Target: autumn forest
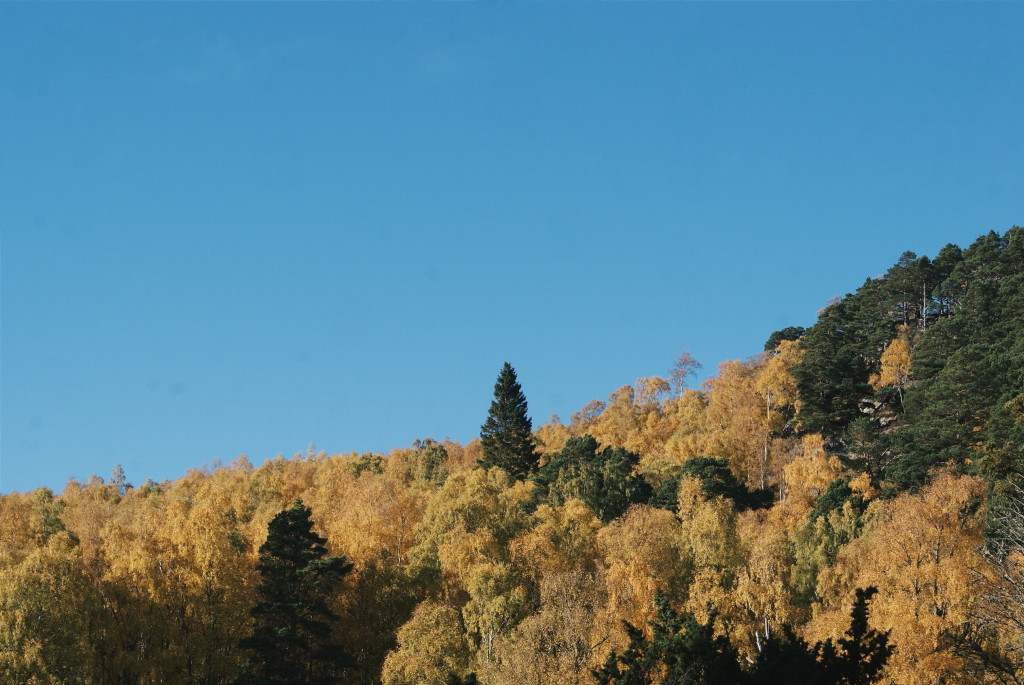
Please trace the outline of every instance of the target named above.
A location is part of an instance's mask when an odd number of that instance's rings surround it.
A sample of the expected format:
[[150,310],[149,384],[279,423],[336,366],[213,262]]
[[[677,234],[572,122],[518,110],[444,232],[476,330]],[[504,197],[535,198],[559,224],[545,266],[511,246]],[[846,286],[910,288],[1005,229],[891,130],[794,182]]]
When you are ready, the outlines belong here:
[[930,258],[905,251],[888,271],[822,308],[814,325],[765,332],[766,344],[746,359],[724,362],[706,382],[695,384],[699,361],[684,351],[663,377],[640,378],[562,419],[535,425],[528,415],[530,380],[499,358],[493,404],[480,407],[481,437],[466,444],[425,438],[388,454],[328,454],[315,451],[254,465],[244,458],[170,481],[129,484],[119,469],[110,477],[0,497],[0,682],[33,684],[270,683],[438,684],[443,685],[861,683],[904,685],[1024,683],[1024,227],[985,234],[965,249],[950,244]]

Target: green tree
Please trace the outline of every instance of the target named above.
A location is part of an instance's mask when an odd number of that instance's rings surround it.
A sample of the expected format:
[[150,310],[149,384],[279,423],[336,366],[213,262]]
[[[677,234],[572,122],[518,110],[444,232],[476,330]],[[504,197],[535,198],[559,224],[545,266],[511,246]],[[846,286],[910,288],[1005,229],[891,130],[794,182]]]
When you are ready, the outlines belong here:
[[817,500],[815,507],[810,513],[810,521],[813,522],[818,518],[823,516],[827,517],[832,511],[841,511],[845,503],[849,502],[855,511],[860,515],[865,511],[867,504],[861,495],[855,495],[850,485],[850,477],[845,477],[834,480]]
[[623,448],[608,447],[599,451],[597,441],[590,435],[568,439],[565,448],[540,469],[534,478],[535,484],[534,498],[555,507],[560,506],[570,499],[577,498],[587,504],[603,522],[607,523],[621,515],[633,504],[646,503],[651,493],[651,488],[637,472],[640,456]]
[[622,655],[612,652],[602,668],[592,671],[599,685],[651,685],[656,682],[666,685],[738,685],[743,682],[744,674],[739,664],[738,652],[725,635],[715,635],[714,616],[704,625],[689,613],[678,614],[669,604],[667,596],[660,592],[656,595],[657,619],[651,622],[652,636],[649,641],[639,629],[624,621],[624,626],[631,642]]
[[711,498],[719,496],[732,500],[738,510],[761,509],[770,507],[773,502],[772,492],[768,489],[749,490],[746,485],[738,480],[731,470],[727,459],[718,457],[693,457],[685,462],[679,469],[677,473],[667,478],[654,490],[649,502],[651,506],[677,511],[678,505],[679,487],[683,477],[695,477],[701,481],[702,489],[706,497]]
[[790,626],[783,624],[780,634],[757,639],[758,655],[747,678],[746,685],[774,685],[781,682],[798,682],[805,685],[869,685],[876,683],[894,649],[889,643],[889,634],[868,628],[869,601],[878,590],[871,587],[856,590],[856,599],[852,608],[850,628],[845,635],[836,642],[829,640],[810,646],[795,634]]
[[958,259],[945,260],[956,266],[935,291],[944,299],[943,317],[930,327],[914,350],[911,364],[915,380],[906,395],[906,422],[893,436],[894,447],[899,456],[885,476],[902,488],[917,487],[926,482],[933,467],[945,463],[958,466],[974,464],[996,482],[1024,471],[1024,460],[1005,405],[1024,390],[1024,318],[1020,313],[1024,304],[1024,229],[1015,226],[1002,236],[993,232],[978,238]]
[[810,647],[807,642],[795,634],[789,625],[783,624],[777,635],[771,633],[763,638],[759,632],[756,636],[757,658],[752,667],[745,685],[775,685],[779,683],[799,683],[803,685],[833,685],[827,678],[823,664],[817,660],[814,648]]
[[537,470],[538,458],[532,433],[532,423],[527,414],[527,402],[514,370],[506,361],[494,386],[494,397],[486,420],[481,429],[481,439],[483,458],[478,462],[481,467],[487,468],[499,466],[517,479],[523,479]]
[[773,355],[783,341],[788,341],[799,340],[806,332],[806,328],[799,326],[791,326],[774,331],[769,337],[764,346],[764,352]]
[[840,437],[848,424],[861,414],[859,407],[860,400],[873,394],[869,381],[882,352],[892,336],[888,329],[894,329],[881,304],[881,283],[869,279],[858,291],[826,307],[819,316],[818,322],[808,330],[801,340],[803,359],[792,369],[800,399],[800,408],[797,418],[805,431],[822,433],[828,440]]
[[324,685],[341,682],[340,672],[351,663],[350,658],[332,638],[332,624],[337,618],[328,606],[327,599],[337,582],[353,568],[345,557],[327,556],[326,540],[312,531],[311,510],[298,499],[293,506],[277,514],[268,526],[268,537],[260,549],[260,559],[256,567],[261,579],[258,589],[259,600],[251,612],[255,625],[252,634],[239,642],[240,648],[252,652],[237,683],[243,685]]

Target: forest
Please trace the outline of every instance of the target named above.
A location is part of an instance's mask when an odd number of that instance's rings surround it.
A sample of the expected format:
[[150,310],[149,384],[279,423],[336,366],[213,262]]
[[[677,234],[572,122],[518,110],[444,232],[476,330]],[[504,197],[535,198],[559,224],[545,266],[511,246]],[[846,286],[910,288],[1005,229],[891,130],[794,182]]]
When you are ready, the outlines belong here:
[[0,496],[0,682],[29,684],[304,683],[495,685],[842,683],[907,685],[1024,683],[1024,227],[982,235],[966,249],[949,244],[932,258],[905,251],[890,269],[821,309],[814,326],[767,332],[764,349],[744,360],[726,361],[705,383],[692,387],[699,363],[685,351],[664,377],[644,377],[580,408],[565,423],[555,416],[535,429],[528,413],[529,378],[519,379],[509,362],[499,370],[491,409],[481,406],[482,435],[466,444],[425,438],[388,454],[308,452],[255,465],[243,458],[160,483],[129,484],[119,467],[112,476]]

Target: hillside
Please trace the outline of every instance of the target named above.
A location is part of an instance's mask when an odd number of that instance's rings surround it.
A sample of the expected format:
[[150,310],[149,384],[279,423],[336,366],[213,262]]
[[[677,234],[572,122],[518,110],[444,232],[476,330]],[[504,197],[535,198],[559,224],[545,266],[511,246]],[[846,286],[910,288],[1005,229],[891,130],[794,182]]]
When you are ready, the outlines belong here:
[[904,252],[891,269],[822,309],[814,326],[768,333],[764,351],[723,365],[699,388],[686,387],[696,362],[684,352],[670,378],[642,378],[582,407],[565,423],[555,417],[534,430],[526,417],[530,381],[504,369],[483,438],[465,445],[425,439],[386,455],[308,453],[255,466],[244,458],[173,481],[132,486],[120,475],[0,497],[0,681],[14,683],[233,683],[260,654],[246,640],[267,618],[252,608],[267,599],[268,525],[301,498],[328,553],[353,564],[323,593],[325,624],[334,626],[330,648],[351,657],[300,682],[386,683],[655,683],[686,662],[691,683],[768,683],[780,672],[809,674],[802,683],[1020,683],[1024,677],[1024,490],[1024,227],[987,234],[965,249],[949,244],[932,258]]

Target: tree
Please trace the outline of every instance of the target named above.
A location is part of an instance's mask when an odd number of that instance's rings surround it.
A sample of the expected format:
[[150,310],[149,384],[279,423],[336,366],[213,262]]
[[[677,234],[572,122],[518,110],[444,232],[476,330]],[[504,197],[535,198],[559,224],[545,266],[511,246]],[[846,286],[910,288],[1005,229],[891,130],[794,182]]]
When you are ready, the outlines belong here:
[[[886,678],[902,685],[930,685],[941,682],[953,682],[964,669],[963,661],[942,646],[944,634],[968,622],[971,610],[977,605],[979,586],[972,574],[983,563],[979,551],[986,514],[982,505],[986,485],[979,479],[941,474],[917,494],[906,494],[891,500],[878,500],[865,513],[868,531],[843,546],[830,565],[820,569],[816,592],[822,601],[803,636],[835,638],[847,623],[845,610],[834,599],[850,595],[855,587],[875,586],[880,590],[871,603],[872,625],[888,632],[898,648],[886,668]],[[823,517],[835,522],[837,510]],[[852,504],[844,504],[843,512],[852,510]]]
[[633,504],[646,502],[650,495],[650,487],[636,471],[639,463],[639,455],[622,448],[606,447],[599,452],[598,443],[590,434],[575,438],[570,438],[561,452],[554,456],[534,477],[535,485],[534,498],[557,507],[574,498],[582,500],[606,523],[620,516]]
[[253,652],[237,682],[241,685],[324,685],[341,682],[339,671],[350,664],[350,658],[331,638],[331,622],[337,618],[327,605],[327,599],[336,582],[352,570],[352,565],[343,557],[327,556],[326,540],[312,531],[311,509],[297,499],[293,506],[277,514],[268,526],[268,537],[260,549],[260,560],[256,567],[261,579],[258,589],[260,599],[251,611],[255,624],[252,634],[238,642],[241,648]]
[[928,481],[930,469],[944,462],[956,465],[980,464],[988,476],[997,481],[1021,470],[1019,447],[1007,440],[1004,406],[1024,389],[1024,323],[1020,314],[1024,301],[1024,228],[1014,227],[1003,236],[993,233],[983,236],[967,249],[938,290],[944,299],[944,316],[928,329],[912,352],[913,383],[906,390],[906,423],[894,435],[894,447],[900,458],[885,476],[903,488],[916,487]]
[[869,608],[868,604],[877,589],[856,589],[856,600],[850,615],[850,626],[845,635],[837,641],[829,640],[812,645],[795,635],[790,625],[783,624],[779,635],[767,635],[757,641],[758,657],[748,672],[740,668],[739,653],[727,631],[715,630],[716,616],[713,611],[704,624],[692,614],[675,612],[663,592],[656,595],[657,619],[650,622],[651,638],[647,638],[641,630],[626,621],[624,626],[630,640],[628,648],[621,654],[612,651],[602,668],[591,671],[600,685],[773,685],[780,682],[798,682],[810,685],[870,685],[876,682],[894,650],[888,634],[868,628]]
[[764,352],[772,355],[783,341],[797,341],[806,333],[806,328],[799,326],[790,326],[773,332],[764,345]]
[[11,683],[88,683],[100,681],[100,651],[94,627],[103,611],[101,597],[93,585],[83,562],[81,549],[67,532],[62,531],[52,535],[39,547],[30,547],[28,555],[20,564],[7,566],[0,563],[0,681]]
[[720,685],[737,685],[742,682],[743,674],[739,664],[738,653],[726,635],[715,635],[714,616],[706,623],[701,623],[690,613],[679,614],[670,606],[667,596],[660,592],[656,595],[657,619],[651,622],[652,636],[649,641],[639,629],[626,621],[624,625],[631,642],[622,656],[612,651],[603,667],[592,672],[597,682],[603,685],[651,685],[656,682],[666,685],[703,685],[709,683]]
[[457,677],[468,670],[471,652],[459,610],[448,604],[427,600],[418,605],[411,618],[397,632],[398,647],[390,653],[385,660],[381,677],[384,685],[444,685],[452,673]]
[[557,683],[561,685],[591,685],[590,668],[597,665],[603,646],[612,638],[615,623],[604,610],[607,600],[605,584],[600,574],[576,570],[565,573],[554,573],[544,576],[540,586],[540,600],[538,610],[519,624],[510,635],[499,640],[496,648],[497,658],[480,671],[485,681],[494,685],[518,685],[526,683]]
[[689,587],[689,580],[692,567],[689,550],[682,550],[680,525],[675,515],[670,511],[639,505],[630,508],[625,515],[602,528],[597,535],[597,545],[602,557],[608,594],[608,611],[613,616],[630,621],[634,625],[645,626],[655,615],[654,594],[661,589],[674,593],[671,598],[679,600],[680,591]]
[[702,368],[702,364],[690,354],[689,350],[684,350],[675,362],[671,370],[669,380],[673,394],[677,397],[681,396],[686,387],[688,377],[692,376],[696,377],[698,371]]
[[889,631],[881,632],[868,628],[869,610],[868,604],[878,590],[874,587],[856,589],[856,598],[850,616],[850,626],[846,634],[834,643],[831,639],[817,645],[815,649],[824,667],[826,682],[841,685],[868,685],[875,682],[895,649],[889,642]]
[[[820,432],[829,440],[840,437],[849,423],[861,415],[859,401],[874,394],[868,380],[885,345],[892,337],[888,330],[892,325],[879,311],[879,282],[869,279],[858,292],[834,303],[822,310],[816,323],[801,339],[802,360],[792,368],[792,373],[796,380],[800,403],[797,418],[806,432]],[[877,339],[884,336],[884,342],[879,343]]]
[[478,462],[481,467],[487,468],[499,466],[517,479],[523,479],[537,470],[538,458],[532,433],[532,423],[527,414],[527,402],[514,370],[506,361],[494,386],[494,397],[486,420],[481,429],[481,440],[484,456]]
[[1024,681],[1024,614],[1024,488],[1013,482],[990,514],[991,535],[983,551],[984,563],[971,573],[971,584],[974,588],[974,601],[969,609],[967,623],[948,631],[947,637],[956,654],[963,660],[966,672],[976,677],[979,682],[991,682],[1003,685],[1021,685]]
[[789,625],[783,624],[779,635],[768,634],[768,626],[764,638],[757,641],[758,655],[747,680],[747,685],[773,685],[780,682],[797,682],[809,685],[870,685],[880,680],[880,676],[895,648],[889,642],[889,633],[869,628],[870,600],[877,592],[877,588],[856,589],[856,598],[850,613],[850,625],[844,636],[835,641],[829,639],[811,646],[795,634]]
[[708,498],[721,496],[732,501],[738,510],[769,508],[772,503],[772,494],[770,490],[751,490],[743,483],[739,481],[729,468],[729,462],[726,458],[710,457],[693,457],[685,462],[675,474],[665,479],[653,493],[649,504],[677,512],[680,483],[683,478],[692,477],[700,481],[704,495]]

